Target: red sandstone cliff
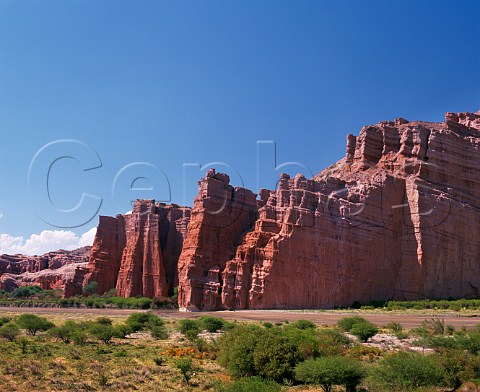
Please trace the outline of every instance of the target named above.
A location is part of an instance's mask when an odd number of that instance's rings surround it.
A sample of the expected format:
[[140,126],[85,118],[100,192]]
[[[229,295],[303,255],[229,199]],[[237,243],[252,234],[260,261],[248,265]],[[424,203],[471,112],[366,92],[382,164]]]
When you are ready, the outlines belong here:
[[477,172],[480,155],[480,112],[474,113],[447,113],[445,123],[433,123],[397,119],[362,128],[359,137],[348,135],[346,157],[311,179],[298,175],[293,179],[283,174],[276,191],[261,190],[257,211],[254,195],[246,190],[229,186],[227,176],[210,171],[201,182],[179,263],[179,305],[186,310],[287,308],[313,308],[351,305],[355,301],[366,303],[372,300],[400,299],[480,297],[480,177]]
[[0,289],[11,291],[20,286],[31,285],[40,285],[44,290],[55,289],[60,289],[64,290],[64,295],[69,296],[81,291],[84,277],[91,247],[85,247],[70,251],[61,250],[50,252],[40,256],[10,255],[0,255]]
[[101,216],[88,265],[88,272],[85,277],[84,284],[95,281],[99,284],[99,293],[103,293],[111,289],[116,288],[117,295],[127,297],[138,295],[148,297],[166,297],[172,294],[173,288],[178,285],[177,263],[181,250],[190,213],[190,208],[157,203],[153,200],[136,200],[131,214],[119,215],[115,218]]

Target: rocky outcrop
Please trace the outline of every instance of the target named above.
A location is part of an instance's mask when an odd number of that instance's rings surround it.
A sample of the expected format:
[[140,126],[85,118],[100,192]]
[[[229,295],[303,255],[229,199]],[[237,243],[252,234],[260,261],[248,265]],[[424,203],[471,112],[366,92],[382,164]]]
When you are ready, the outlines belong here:
[[116,295],[127,297],[136,296],[155,297],[159,298],[171,295],[174,287],[178,285],[177,265],[183,242],[190,213],[190,208],[174,205],[168,205],[150,200],[136,200],[132,213],[113,217],[100,217],[99,223],[88,266],[88,271],[84,280],[84,285],[96,280],[100,294],[116,288]]
[[229,178],[227,174],[217,173],[212,169],[207,172],[206,177],[199,182],[199,193],[195,199],[187,234],[178,265],[180,281],[179,290],[179,301],[185,309],[198,310],[208,310],[222,308],[221,293],[223,285],[222,275],[227,261],[233,257],[236,249],[245,234],[251,227],[257,216],[257,208],[256,195],[250,191],[242,188],[235,188],[229,185]]
[[0,289],[8,291],[11,291],[18,287],[28,285],[38,285],[46,290],[62,289],[65,296],[70,296],[81,291],[84,276],[86,272],[85,268],[87,264],[91,247],[84,247],[71,251],[59,250],[54,252],[50,252],[40,256],[10,255],[0,255]]
[[367,303],[371,300],[480,297],[480,178],[476,170],[480,159],[480,112],[474,113],[447,113],[443,124],[397,119],[362,128],[358,138],[350,134],[347,138],[346,157],[311,179],[298,175],[294,178],[282,174],[277,190],[262,190],[256,203],[253,194],[245,189],[230,187],[227,176],[210,171],[200,185],[179,264],[180,281],[179,304],[185,310],[293,308],[310,308],[348,306],[355,302]]

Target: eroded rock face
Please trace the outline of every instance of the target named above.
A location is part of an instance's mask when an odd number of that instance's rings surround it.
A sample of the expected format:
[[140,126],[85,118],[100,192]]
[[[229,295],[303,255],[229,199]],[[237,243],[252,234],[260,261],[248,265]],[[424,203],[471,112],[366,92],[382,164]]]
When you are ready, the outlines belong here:
[[40,256],[10,255],[0,255],[0,289],[8,291],[11,291],[18,287],[28,285],[38,285],[46,290],[55,289],[60,289],[64,290],[64,295],[70,296],[81,291],[84,277],[91,247],[84,247],[71,251],[59,250],[54,252],[50,252]]
[[480,177],[477,173],[480,160],[480,113],[447,113],[445,123],[433,123],[398,119],[363,128],[358,137],[348,135],[346,157],[312,178],[281,176],[278,189],[274,191],[262,190],[255,206],[255,195],[246,190],[230,187],[227,176],[211,171],[201,182],[179,263],[180,283],[179,305],[185,310],[296,308],[348,306],[355,302],[367,303],[371,300],[478,297],[480,293],[480,212],[478,201],[480,194]]
[[153,200],[136,200],[131,214],[100,218],[88,266],[88,272],[85,277],[84,285],[96,280],[99,286],[99,293],[103,293],[115,288],[117,295],[127,297],[133,296],[158,297],[166,297],[172,294],[173,288],[178,285],[177,263],[181,250],[190,213],[190,208],[157,203]]
[[223,285],[222,275],[227,261],[231,259],[245,232],[249,230],[257,217],[257,208],[256,195],[250,191],[242,188],[235,188],[229,185],[229,178],[227,174],[217,173],[212,168],[199,183],[199,193],[195,198],[187,233],[178,265],[180,282],[179,289],[179,302],[185,308],[191,310],[214,310],[222,307],[221,292]]

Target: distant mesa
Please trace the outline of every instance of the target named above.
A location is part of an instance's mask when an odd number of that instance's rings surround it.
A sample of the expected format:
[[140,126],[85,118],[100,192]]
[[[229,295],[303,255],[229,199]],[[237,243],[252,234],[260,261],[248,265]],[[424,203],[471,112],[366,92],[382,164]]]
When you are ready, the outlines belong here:
[[[474,113],[446,113],[444,122],[438,123],[397,119],[363,127],[358,136],[347,135],[346,156],[312,178],[282,174],[276,190],[261,190],[258,195],[246,189],[231,186],[229,176],[211,169],[199,183],[199,191],[192,208],[156,203],[152,200],[137,200],[131,214],[101,217],[88,262],[82,261],[68,279],[58,279],[58,286],[65,285],[65,296],[81,292],[81,286],[96,280],[102,293],[114,288],[120,296],[164,297],[170,295],[175,287],[179,287],[179,306],[184,310],[329,308],[379,300],[405,300],[455,298],[478,298],[480,294],[480,187],[480,112]],[[0,260],[0,286],[26,284],[22,274],[31,273]]]

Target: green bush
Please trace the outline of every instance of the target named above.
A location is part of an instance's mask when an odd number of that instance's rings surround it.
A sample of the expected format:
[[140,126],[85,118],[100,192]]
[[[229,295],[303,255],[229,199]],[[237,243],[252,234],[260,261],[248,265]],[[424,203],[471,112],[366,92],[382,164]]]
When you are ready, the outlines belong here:
[[10,341],[14,341],[16,337],[20,334],[20,330],[18,326],[14,323],[12,322],[8,322],[0,327],[0,337],[4,338]]
[[250,378],[241,378],[233,382],[221,386],[216,390],[219,392],[281,392],[281,386],[273,381],[265,380],[258,377],[252,377]]
[[475,356],[463,350],[449,350],[441,349],[438,358],[444,374],[444,385],[456,390],[464,383],[470,380],[480,378],[480,356]]
[[317,331],[317,336],[319,341],[319,345],[318,350],[320,356],[331,356],[340,354],[353,343],[349,338],[339,331],[335,329],[329,328],[325,329],[321,329]]
[[71,321],[66,321],[63,325],[59,326],[53,328],[48,331],[50,336],[57,338],[65,343],[69,343],[72,339],[72,335],[77,329],[78,328],[76,323]]
[[101,341],[106,344],[110,343],[111,339],[116,336],[116,332],[114,327],[110,325],[100,324],[94,324],[90,326],[89,331],[92,336],[98,340]]
[[38,331],[46,331],[54,327],[53,323],[42,317],[32,314],[23,314],[18,316],[16,320],[17,324],[22,328],[27,330],[30,335],[35,336]]
[[201,330],[207,330],[207,331],[212,333],[217,332],[222,329],[224,324],[224,320],[220,318],[211,316],[205,316],[199,318],[199,322]]
[[298,348],[286,335],[273,329],[270,329],[263,333],[262,339],[258,340],[253,354],[254,364],[256,372],[259,376],[277,381],[281,381],[293,378],[293,369],[300,359]]
[[83,287],[83,291],[84,295],[88,295],[86,296],[97,294],[98,290],[98,283],[95,281],[93,281],[87,284]]
[[350,316],[352,317],[347,317],[343,318],[337,322],[338,327],[343,331],[346,332],[350,332],[350,331],[354,324],[361,322],[368,321],[363,318],[358,316]]
[[112,325],[113,321],[113,320],[107,317],[101,316],[103,317],[100,317],[96,318],[94,322],[98,324],[107,325]]
[[331,357],[323,357],[313,360],[308,360],[299,364],[295,368],[295,378],[299,381],[308,384],[315,384],[320,385],[325,392],[330,392],[335,384],[345,386],[348,392],[356,390],[356,387],[361,381],[364,376],[364,371],[360,362],[355,360],[339,356],[333,356]]
[[398,333],[403,331],[403,328],[400,323],[392,321],[393,322],[388,323],[385,327],[385,328],[390,330],[395,333]]
[[316,324],[309,320],[299,320],[292,324],[291,325],[291,326],[299,329],[316,329]]
[[115,327],[115,336],[121,338],[126,338],[126,336],[132,333],[133,333],[133,329],[130,324],[124,323],[116,326]]
[[174,361],[174,366],[178,369],[179,369],[186,383],[188,384],[190,380],[193,373],[192,357],[185,356],[179,358]]
[[12,318],[7,316],[3,316],[1,317],[0,318],[0,327],[9,322],[12,321]]
[[12,293],[11,291],[10,296],[13,298],[26,298],[34,296],[36,296],[41,292],[44,290],[39,286],[23,286],[16,288]]
[[365,320],[365,321],[358,322],[354,324],[353,325],[350,330],[350,333],[357,337],[360,341],[365,342],[371,337],[375,335],[378,331],[377,327],[376,327],[371,323]]
[[283,335],[295,346],[300,360],[304,360],[318,357],[321,353],[321,348],[322,344],[321,340],[315,330],[310,328],[306,329],[298,329],[293,324],[279,328],[273,328],[273,330]]
[[167,339],[169,336],[168,332],[164,325],[152,325],[151,327],[150,325],[150,330],[151,336],[157,339]]
[[195,339],[198,335],[200,331],[200,328],[198,322],[194,320],[188,319],[184,319],[179,321],[178,329],[181,333],[191,340]]
[[129,329],[130,333],[137,332],[143,330],[149,330],[152,336],[159,339],[164,339],[168,338],[168,333],[165,327],[164,322],[161,318],[151,313],[135,313],[130,315],[125,322],[125,328]]
[[432,355],[425,356],[417,353],[399,352],[385,357],[380,361],[379,365],[373,368],[372,373],[372,378],[374,382],[385,390],[400,391],[409,391],[420,387],[441,386],[445,375],[437,357]]
[[311,329],[302,330],[289,325],[265,329],[257,326],[241,325],[223,335],[218,341],[219,351],[218,355],[219,363],[227,369],[234,378],[258,376],[277,381],[282,381],[293,378],[293,368],[299,362],[308,358],[314,358],[318,356],[320,343],[315,330]]
[[254,360],[254,353],[257,342],[263,337],[263,331],[259,326],[246,325],[242,325],[233,329],[219,338],[218,342],[219,350],[219,354],[218,359],[220,364],[226,368],[233,377],[247,377],[256,375]]

